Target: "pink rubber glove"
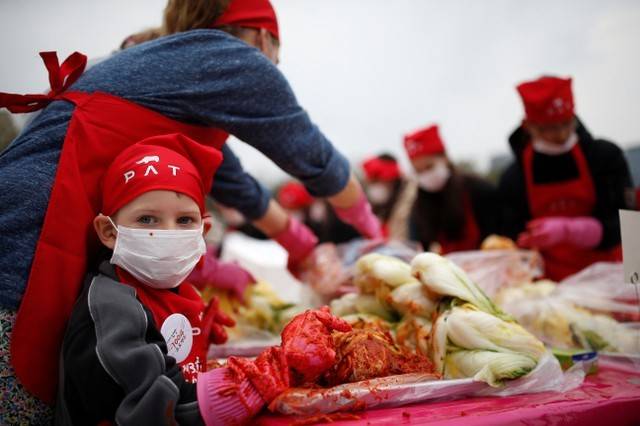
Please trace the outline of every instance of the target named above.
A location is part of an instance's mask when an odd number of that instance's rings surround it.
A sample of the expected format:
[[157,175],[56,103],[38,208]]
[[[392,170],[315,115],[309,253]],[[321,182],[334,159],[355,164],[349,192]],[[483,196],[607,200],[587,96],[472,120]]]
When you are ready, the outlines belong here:
[[204,256],[203,262],[197,265],[187,279],[191,283],[200,289],[210,286],[219,289],[231,291],[242,302],[245,289],[251,284],[256,282],[255,278],[247,271],[234,262],[222,262],[215,256],[213,248],[209,248]]
[[204,421],[205,425],[240,425],[245,424],[262,409],[265,403],[263,399],[248,379],[240,379],[230,368],[225,367],[198,374],[197,386],[197,398],[201,416]]
[[373,214],[371,206],[363,192],[361,192],[359,199],[354,205],[348,208],[340,208],[334,207],[334,210],[338,218],[342,221],[352,226],[363,236],[370,239],[379,239],[383,237],[383,233],[381,224],[378,218]]
[[275,241],[279,243],[288,253],[288,269],[296,276],[299,264],[310,255],[318,243],[318,239],[309,228],[296,219],[290,216],[288,222],[286,229],[274,237]]
[[535,248],[546,249],[562,243],[567,243],[579,248],[587,249],[596,247],[601,242],[603,230],[601,223],[596,219],[592,217],[574,217],[570,218],[562,217],[548,217],[532,220],[527,225],[527,230],[518,236],[518,246],[526,248]]
[[294,374],[296,384],[301,384],[313,382],[322,374],[334,365],[336,354],[331,334],[333,330],[346,332],[351,330],[351,326],[342,319],[332,316],[328,307],[325,306],[318,310],[308,310],[294,317],[281,333],[282,339],[282,345],[290,368]]

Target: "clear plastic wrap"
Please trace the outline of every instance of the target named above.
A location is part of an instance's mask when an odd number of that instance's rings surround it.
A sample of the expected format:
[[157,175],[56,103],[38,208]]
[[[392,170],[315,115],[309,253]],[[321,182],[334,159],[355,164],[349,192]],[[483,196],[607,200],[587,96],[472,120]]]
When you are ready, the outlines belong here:
[[493,297],[497,292],[503,288],[533,281],[537,277],[541,276],[543,271],[543,261],[539,253],[533,251],[519,250],[489,250],[485,251],[473,251],[455,252],[446,256],[466,272],[469,276],[489,297]]
[[592,265],[562,281],[560,286],[554,291],[555,295],[576,305],[596,312],[607,313],[619,321],[640,321],[640,303],[637,285],[624,283],[623,263],[600,262]]
[[640,317],[640,306],[635,285],[623,283],[622,264],[608,263],[597,263],[570,277],[561,283],[541,282],[503,289],[496,297],[496,302],[506,311],[512,315],[526,328],[551,347],[563,349],[580,349],[595,350],[603,354],[613,354],[616,359],[626,355],[633,359],[640,354],[640,325],[637,321]]
[[548,352],[540,361],[535,369],[526,376],[506,383],[503,387],[493,388],[482,382],[477,382],[472,379],[444,380],[437,380],[430,374],[410,374],[394,376],[341,385],[326,389],[312,389],[294,388],[283,393],[270,404],[269,409],[273,412],[289,415],[310,415],[327,414],[344,411],[353,411],[372,408],[397,407],[414,403],[447,399],[457,399],[474,396],[503,396],[550,391],[563,392],[576,388],[582,384],[584,377],[582,366],[577,365],[563,374],[558,361]]

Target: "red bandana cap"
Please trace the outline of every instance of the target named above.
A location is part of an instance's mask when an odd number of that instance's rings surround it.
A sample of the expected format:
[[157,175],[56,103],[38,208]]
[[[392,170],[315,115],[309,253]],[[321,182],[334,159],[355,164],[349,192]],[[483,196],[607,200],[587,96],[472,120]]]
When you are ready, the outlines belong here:
[[314,200],[313,198],[302,184],[294,181],[284,184],[278,193],[278,201],[284,208],[291,209],[300,209],[308,207],[312,204]]
[[113,214],[140,195],[153,190],[167,190],[182,193],[193,199],[199,206],[201,213],[205,213],[204,198],[211,188],[214,174],[222,160],[222,154],[215,148],[203,145],[181,134],[176,133],[147,138],[128,147],[115,158],[105,175],[103,185],[102,213],[108,216]]
[[523,83],[516,87],[522,99],[524,105],[526,120],[532,123],[539,124],[552,124],[567,121],[574,117],[574,104],[571,86],[571,78],[566,79],[548,76],[544,76],[536,80]]
[[373,157],[363,162],[362,167],[366,177],[370,181],[393,181],[401,178],[401,174],[397,161],[386,159],[382,159],[378,157]]
[[421,156],[439,154],[445,154],[445,149],[444,144],[439,134],[437,125],[433,125],[408,134],[404,138],[404,145],[410,160]]
[[269,0],[231,0],[230,4],[222,15],[212,23],[212,28],[215,28],[227,25],[260,29],[266,29],[279,41],[279,33],[278,24],[275,12]]

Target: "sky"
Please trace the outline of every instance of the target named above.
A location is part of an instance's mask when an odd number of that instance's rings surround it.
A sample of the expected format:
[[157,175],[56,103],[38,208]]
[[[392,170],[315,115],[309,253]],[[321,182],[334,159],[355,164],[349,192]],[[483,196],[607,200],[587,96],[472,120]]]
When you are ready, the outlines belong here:
[[[640,144],[640,0],[568,0],[564,1],[470,0],[272,0],[279,19],[282,45],[280,68],[291,84],[298,100],[327,137],[357,166],[363,158],[385,151],[398,155],[404,167],[408,164],[401,145],[403,134],[436,122],[454,161],[472,161],[483,171],[493,155],[508,154],[506,138],[522,118],[523,110],[514,85],[547,74],[572,77],[577,112],[594,135],[612,140],[624,147]],[[41,50],[57,50],[61,59],[76,50],[95,58],[111,53],[128,34],[159,24],[166,0],[106,1],[55,0],[1,0],[0,5],[0,91],[23,93],[41,92],[48,86],[46,73],[37,54]],[[246,169],[269,185],[286,176],[249,146],[238,141],[230,142]]]

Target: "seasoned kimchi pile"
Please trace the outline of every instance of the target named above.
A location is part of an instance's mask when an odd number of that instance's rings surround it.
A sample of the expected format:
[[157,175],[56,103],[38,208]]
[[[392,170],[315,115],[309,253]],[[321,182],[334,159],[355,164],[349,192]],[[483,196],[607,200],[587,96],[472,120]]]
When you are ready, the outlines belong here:
[[412,373],[434,373],[433,365],[427,357],[421,354],[409,351],[396,345],[388,332],[373,327],[355,328],[351,331],[346,333],[334,332],[333,337],[336,350],[336,362],[332,368],[324,374],[321,380],[321,385],[332,386],[399,374]]

